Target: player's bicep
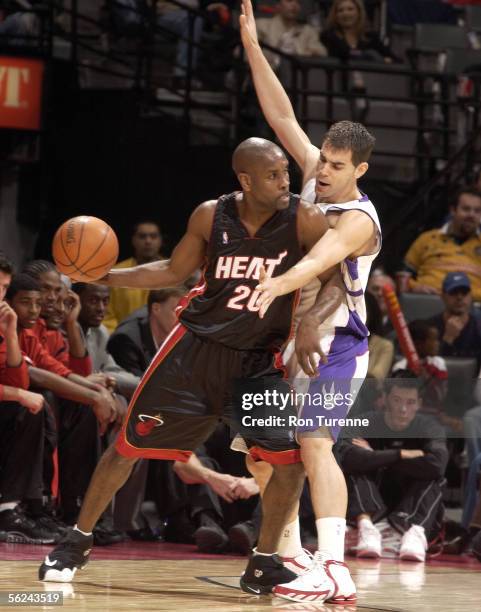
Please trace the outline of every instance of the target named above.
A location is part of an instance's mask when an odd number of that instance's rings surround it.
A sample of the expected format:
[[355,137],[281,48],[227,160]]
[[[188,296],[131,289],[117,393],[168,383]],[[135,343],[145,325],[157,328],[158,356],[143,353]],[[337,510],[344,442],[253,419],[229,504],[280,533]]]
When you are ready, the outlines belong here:
[[182,282],[190,276],[199,268],[204,265],[207,248],[208,237],[213,223],[213,212],[215,208],[210,201],[195,209],[190,218],[186,232],[175,248],[170,259],[170,269],[177,278]]

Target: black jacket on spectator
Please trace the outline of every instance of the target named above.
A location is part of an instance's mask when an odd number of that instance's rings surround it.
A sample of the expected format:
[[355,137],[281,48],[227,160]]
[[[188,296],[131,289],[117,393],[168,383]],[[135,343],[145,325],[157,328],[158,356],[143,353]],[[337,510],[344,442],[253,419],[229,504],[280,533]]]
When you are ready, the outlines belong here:
[[[352,431],[343,432],[343,439],[339,442],[337,450],[344,472],[348,474],[360,474],[377,470],[384,467],[395,467],[400,474],[414,479],[433,480],[441,478],[444,474],[448,459],[444,429],[436,420],[427,415],[417,414],[407,429],[396,433],[386,425],[383,412],[370,412],[360,416],[369,419],[369,432],[377,437],[369,437],[360,430],[356,431],[355,435],[366,439],[373,450],[364,449],[353,444],[347,436],[354,435]],[[424,450],[425,456],[408,460],[401,460],[400,454],[402,449],[412,450],[417,449]]]
[[451,345],[442,340],[445,329],[445,324],[443,314],[439,314],[429,319],[429,323],[438,329],[440,341],[440,355],[446,357],[455,357],[476,358],[478,362],[478,366],[481,366],[481,327],[477,319],[471,313],[466,325],[456,340]]
[[138,376],[142,376],[156,353],[156,349],[150,327],[148,316],[140,314],[135,317],[130,317],[120,324],[111,336],[108,342],[107,349],[122,368]]
[[345,61],[348,60],[370,61],[374,60],[381,61],[386,57],[390,58],[395,62],[400,62],[399,58],[393,54],[389,48],[381,40],[375,33],[367,33],[364,38],[361,38],[357,48],[353,49],[342,36],[335,30],[329,29],[323,31],[320,37],[322,42],[328,51],[329,56],[337,58]]

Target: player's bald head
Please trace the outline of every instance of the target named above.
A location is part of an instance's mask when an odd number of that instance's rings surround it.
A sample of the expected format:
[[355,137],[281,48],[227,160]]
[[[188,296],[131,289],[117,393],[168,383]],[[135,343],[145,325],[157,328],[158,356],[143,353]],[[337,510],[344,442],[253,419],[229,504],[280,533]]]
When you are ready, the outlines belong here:
[[232,159],[232,166],[236,175],[243,173],[249,174],[260,163],[272,162],[281,158],[285,159],[285,155],[281,148],[271,141],[262,138],[252,137],[241,142],[235,150]]

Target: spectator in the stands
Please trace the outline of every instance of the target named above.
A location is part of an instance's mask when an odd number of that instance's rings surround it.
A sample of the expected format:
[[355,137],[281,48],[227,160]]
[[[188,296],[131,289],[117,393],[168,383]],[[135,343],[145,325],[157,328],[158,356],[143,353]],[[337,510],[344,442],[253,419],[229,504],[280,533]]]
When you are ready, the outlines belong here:
[[478,321],[472,312],[472,304],[473,298],[471,289],[472,284],[468,276],[463,272],[450,272],[443,279],[441,296],[444,303],[444,312],[429,319],[429,323],[438,329],[440,341],[440,355],[447,357],[472,357],[478,359],[478,366],[481,367],[481,329]]
[[0,531],[4,532],[8,542],[40,544],[58,541],[59,533],[44,526],[40,519],[34,520],[28,517],[20,503],[41,499],[43,492],[42,461],[44,434],[44,400],[41,395],[28,391],[29,379],[27,364],[22,354],[17,333],[17,315],[4,299],[12,279],[13,271],[12,263],[0,252],[0,462]]
[[[162,259],[161,251],[162,243],[162,238],[159,225],[155,221],[145,220],[138,223],[134,226],[132,238],[133,256],[117,264],[114,268],[128,268]],[[147,304],[148,290],[144,289],[116,288],[110,288],[110,300],[103,323],[110,333],[116,328],[118,324],[135,310]]]
[[411,292],[437,294],[441,292],[443,280],[448,272],[464,272],[470,279],[474,301],[481,301],[481,236],[479,230],[481,219],[481,191],[474,187],[464,187],[459,190],[450,209],[451,218],[443,227],[427,231],[421,234],[410,247],[405,256],[405,268],[413,275],[409,283]]
[[399,556],[401,560],[424,561],[429,540],[439,532],[442,509],[442,492],[448,455],[444,430],[435,420],[426,415],[418,414],[420,406],[419,381],[411,372],[399,371],[385,383],[385,410],[381,412],[370,412],[363,415],[369,422],[368,428],[344,431],[338,450],[342,468],[347,477],[348,491],[348,521],[359,528],[357,555],[361,557],[380,557],[382,552],[381,534],[376,525],[385,516],[391,525],[402,534]]
[[[260,41],[278,49],[287,54],[299,56],[323,56],[327,55],[326,49],[319,40],[319,32],[313,26],[300,22],[301,6],[300,0],[278,0],[276,15],[271,18],[261,18],[257,20],[257,28]],[[280,57],[267,50],[265,52],[266,57],[273,68],[277,68]]]
[[[445,360],[439,354],[440,343],[438,329],[429,322],[422,320],[414,320],[409,323],[409,331],[421,363],[420,377],[422,384],[419,390],[422,401],[422,411],[438,417],[444,414],[444,402],[447,391],[447,368]],[[403,358],[393,365],[393,373],[399,370],[404,371],[408,369],[407,358]]]
[[383,292],[383,286],[388,285],[395,289],[395,283],[391,276],[390,276],[381,268],[375,268],[370,275],[367,286],[367,292],[371,294],[375,297],[382,316],[381,326],[377,328],[381,335],[383,336],[390,332],[393,328],[388,315],[386,303]]
[[178,288],[164,289],[150,291],[148,297],[148,313],[139,312],[139,316],[129,318],[119,325],[108,341],[107,349],[116,361],[120,365],[126,370],[138,376],[142,376],[158,349],[172,329],[176,322],[175,310],[181,297],[187,293],[187,289],[183,286]]
[[326,28],[321,35],[321,41],[327,49],[329,56],[338,58],[342,60],[371,60],[390,63],[400,61],[381,40],[377,34],[368,30],[365,6],[362,0],[334,0],[327,18]]

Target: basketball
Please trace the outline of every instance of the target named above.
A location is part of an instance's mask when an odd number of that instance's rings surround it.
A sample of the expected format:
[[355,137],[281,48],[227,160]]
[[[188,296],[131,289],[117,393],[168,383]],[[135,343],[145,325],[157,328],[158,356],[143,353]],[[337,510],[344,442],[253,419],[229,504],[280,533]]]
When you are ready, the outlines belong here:
[[100,219],[92,216],[79,216],[70,219],[63,223],[55,234],[52,245],[52,253],[57,269],[62,273],[74,280],[80,282],[92,282],[105,276],[116,262],[118,257],[119,249],[117,236],[110,226]]

